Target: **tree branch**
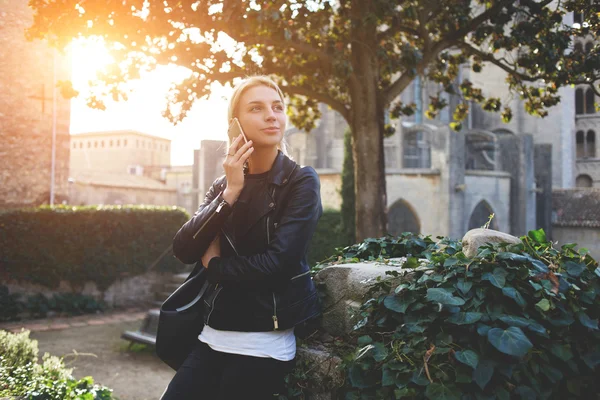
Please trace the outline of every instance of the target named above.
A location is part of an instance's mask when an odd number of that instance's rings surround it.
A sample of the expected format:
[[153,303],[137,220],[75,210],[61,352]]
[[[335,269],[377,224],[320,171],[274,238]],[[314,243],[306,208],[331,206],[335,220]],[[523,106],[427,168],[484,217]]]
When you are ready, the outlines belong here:
[[352,122],[351,121],[351,112],[343,103],[324,93],[318,92],[306,87],[293,85],[283,86],[282,89],[285,93],[309,97],[326,104],[330,106],[334,110],[341,114],[348,123]]

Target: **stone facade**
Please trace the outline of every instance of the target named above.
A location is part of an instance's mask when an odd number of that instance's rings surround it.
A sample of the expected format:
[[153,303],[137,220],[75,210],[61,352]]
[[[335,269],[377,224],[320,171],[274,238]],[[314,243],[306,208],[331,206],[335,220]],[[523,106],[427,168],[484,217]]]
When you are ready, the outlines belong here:
[[[53,99],[55,82],[70,79],[70,59],[68,55],[57,53],[44,43],[38,40],[30,42],[25,39],[25,29],[32,24],[32,13],[24,0],[0,0],[0,158],[1,162],[0,175],[0,208],[7,208],[48,204],[50,197],[52,153]],[[56,99],[56,144],[55,183],[55,204],[67,198],[68,184],[70,101],[63,98],[57,90]]]

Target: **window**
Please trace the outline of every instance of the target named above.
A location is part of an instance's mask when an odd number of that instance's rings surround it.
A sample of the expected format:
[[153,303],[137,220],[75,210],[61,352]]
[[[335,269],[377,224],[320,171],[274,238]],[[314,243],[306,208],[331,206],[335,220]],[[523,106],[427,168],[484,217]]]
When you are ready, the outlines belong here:
[[586,113],[589,114],[594,114],[595,112],[595,95],[592,89],[588,88],[586,92],[585,105]]
[[576,134],[576,156],[578,159],[585,158],[596,158],[596,146],[595,133],[593,130],[589,130],[586,134],[584,131],[578,131]]
[[120,147],[120,142],[119,138],[116,142],[116,146],[119,147]]
[[83,142],[79,142],[79,147],[80,149],[83,148]]
[[76,149],[77,147],[77,143],[75,142],[73,142],[73,148]]
[[575,94],[575,102],[576,114],[579,115],[584,113],[584,106],[583,89],[579,88],[577,88]]
[[91,143],[89,140],[87,143],[87,148],[91,148]]
[[574,23],[580,24],[583,23],[584,19],[584,17],[583,13],[575,13],[574,16]]
[[576,187],[588,187],[588,188],[593,186],[593,182],[592,178],[588,175],[583,174],[576,177]]
[[139,139],[136,139],[136,148],[139,148]]
[[111,147],[113,147],[113,143],[114,145],[113,140],[110,140],[109,145]]
[[408,132],[404,134],[403,141],[403,159],[402,168],[431,168],[431,150],[429,144],[425,138],[425,132]]
[[98,146],[98,142],[96,141],[94,141],[94,147],[97,148]]
[[126,147],[127,147],[127,139],[124,139],[123,142],[123,146]]
[[595,94],[592,88],[588,88],[585,92],[585,98],[583,88],[577,88],[575,94],[575,106],[577,115],[588,114],[595,114]]
[[101,141],[101,147],[104,148],[105,146],[105,145],[104,141]]

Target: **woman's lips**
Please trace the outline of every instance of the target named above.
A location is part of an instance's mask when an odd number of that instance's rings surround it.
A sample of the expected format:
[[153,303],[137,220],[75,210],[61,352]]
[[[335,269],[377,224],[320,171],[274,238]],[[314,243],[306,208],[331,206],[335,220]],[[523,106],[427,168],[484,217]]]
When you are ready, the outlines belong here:
[[270,133],[275,133],[280,131],[280,128],[276,127],[271,127],[267,128],[264,128],[263,131]]

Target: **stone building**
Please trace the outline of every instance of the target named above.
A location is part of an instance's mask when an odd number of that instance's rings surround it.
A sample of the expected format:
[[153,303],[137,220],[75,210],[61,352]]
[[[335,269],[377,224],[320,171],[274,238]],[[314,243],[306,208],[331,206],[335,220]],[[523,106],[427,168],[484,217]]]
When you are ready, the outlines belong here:
[[178,205],[178,189],[165,184],[167,173],[171,167],[170,154],[171,140],[131,130],[121,130],[119,131],[90,132],[71,135],[69,202],[76,205],[101,204],[137,204],[160,205]]
[[56,116],[55,162],[54,186],[55,202],[59,203],[67,198],[68,184],[70,103],[62,97],[56,88],[56,83],[70,78],[70,60],[68,54],[61,54],[53,50],[43,42],[38,40],[31,42],[25,39],[25,29],[32,24],[32,13],[25,0],[0,0],[0,208],[8,208],[48,204],[50,200],[52,170],[53,112]]

